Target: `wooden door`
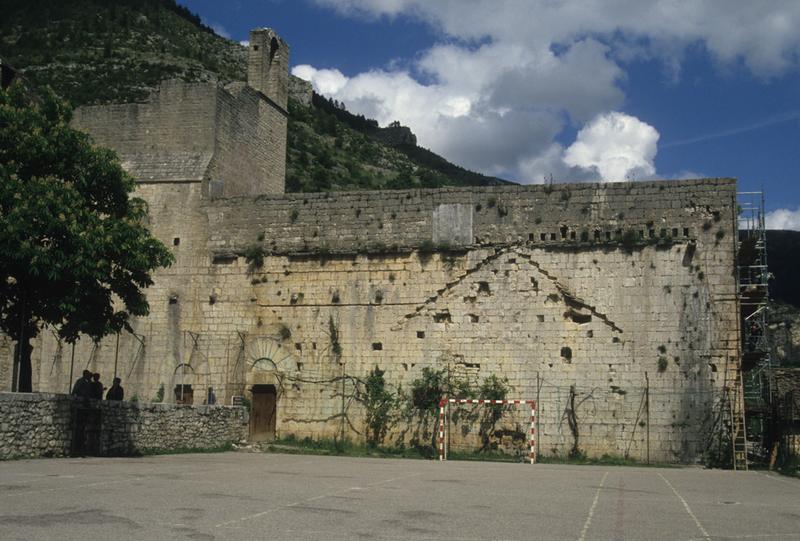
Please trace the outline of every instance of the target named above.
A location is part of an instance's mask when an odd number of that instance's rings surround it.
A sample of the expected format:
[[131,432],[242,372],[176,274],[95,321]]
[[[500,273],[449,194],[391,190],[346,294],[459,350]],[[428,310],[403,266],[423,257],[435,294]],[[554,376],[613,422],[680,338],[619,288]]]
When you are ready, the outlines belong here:
[[176,404],[186,404],[191,405],[194,403],[193,398],[193,390],[191,385],[187,384],[183,385],[177,384],[174,390],[175,400]]
[[270,441],[275,438],[277,397],[276,388],[272,385],[255,385],[252,389],[252,395],[250,421],[250,439],[255,442],[262,441]]

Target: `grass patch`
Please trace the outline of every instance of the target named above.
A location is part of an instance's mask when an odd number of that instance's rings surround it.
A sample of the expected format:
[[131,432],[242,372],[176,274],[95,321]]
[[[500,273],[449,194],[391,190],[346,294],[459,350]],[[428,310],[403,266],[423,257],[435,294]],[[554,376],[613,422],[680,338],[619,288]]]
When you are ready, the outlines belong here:
[[208,448],[182,447],[172,449],[148,448],[140,449],[138,453],[142,456],[164,455],[187,454],[201,454],[229,452],[233,450],[233,442],[227,442],[222,445],[215,447]]
[[319,439],[304,438],[300,439],[290,436],[289,437],[262,444],[261,449],[266,452],[293,454],[360,457],[428,459],[433,458],[433,449],[428,447],[394,447],[372,446],[353,442],[349,440]]
[[650,464],[633,458],[614,455],[605,454],[600,457],[587,457],[581,454],[572,457],[552,456],[541,456],[537,458],[537,463],[548,464],[592,465],[616,466],[643,467],[675,468],[681,466],[672,464],[651,462]]
[[518,454],[511,454],[496,450],[490,450],[471,452],[453,451],[448,449],[447,458],[449,460],[478,461],[515,463],[522,462],[529,462],[529,456],[527,452]]
[[[349,440],[320,439],[316,440],[309,438],[297,439],[292,436],[260,445],[263,451],[272,453],[335,456],[382,458],[439,459],[435,449],[429,446],[391,447],[371,446],[353,442]],[[590,458],[580,454],[573,457],[551,456],[539,456],[536,462],[542,464],[598,465],[613,466],[648,467],[673,468],[681,466],[664,463],[646,463],[636,459],[606,454],[600,457]],[[518,454],[510,454],[494,449],[469,452],[449,450],[447,456],[449,460],[496,462],[511,463],[526,463],[530,460],[526,447]]]

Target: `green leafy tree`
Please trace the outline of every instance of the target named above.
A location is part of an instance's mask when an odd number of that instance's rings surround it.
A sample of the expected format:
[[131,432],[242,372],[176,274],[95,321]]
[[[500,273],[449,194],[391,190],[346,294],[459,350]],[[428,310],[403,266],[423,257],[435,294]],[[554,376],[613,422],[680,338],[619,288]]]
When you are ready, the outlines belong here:
[[153,237],[144,225],[147,209],[144,200],[130,197],[135,182],[123,171],[113,151],[92,146],[90,136],[68,127],[72,111],[48,89],[33,97],[20,83],[0,92],[0,329],[16,341],[19,366],[18,391],[31,392],[31,339],[37,335],[42,324],[51,324],[67,342],[74,342],[81,333],[97,340],[108,334],[128,328],[129,317],[146,315],[150,309],[142,290],[152,284],[151,273],[155,268],[171,264],[173,258],[165,246]]

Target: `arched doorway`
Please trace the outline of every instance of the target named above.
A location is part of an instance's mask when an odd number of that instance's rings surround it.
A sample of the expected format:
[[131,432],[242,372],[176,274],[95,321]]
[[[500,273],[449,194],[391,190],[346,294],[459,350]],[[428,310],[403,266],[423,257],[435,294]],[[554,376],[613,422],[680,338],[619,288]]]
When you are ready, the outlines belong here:
[[191,365],[185,363],[181,363],[174,369],[172,380],[174,387],[172,390],[174,403],[179,404],[186,404],[190,405],[194,404],[194,390],[193,385],[195,378],[195,371]]
[[275,385],[267,384],[259,384],[251,386],[250,437],[251,441],[257,442],[264,441],[271,441],[275,439],[276,427],[277,399],[277,390]]
[[281,398],[284,396],[286,379],[296,372],[296,362],[293,355],[282,346],[278,336],[256,336],[247,338],[243,351],[245,360],[244,390],[251,402],[250,421],[250,441],[273,441],[280,433]]

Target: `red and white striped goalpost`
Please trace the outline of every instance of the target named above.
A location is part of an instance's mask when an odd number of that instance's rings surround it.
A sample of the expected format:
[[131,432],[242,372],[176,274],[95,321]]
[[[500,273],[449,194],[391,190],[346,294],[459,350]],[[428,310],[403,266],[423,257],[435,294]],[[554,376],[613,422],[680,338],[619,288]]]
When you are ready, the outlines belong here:
[[442,398],[439,404],[438,450],[440,462],[446,460],[446,454],[445,437],[446,427],[445,418],[447,405],[451,403],[458,404],[501,405],[516,405],[525,404],[529,405],[531,410],[530,419],[529,444],[530,448],[530,464],[536,463],[535,431],[536,411],[536,403],[532,400],[508,399],[497,400],[483,399],[464,399]]

